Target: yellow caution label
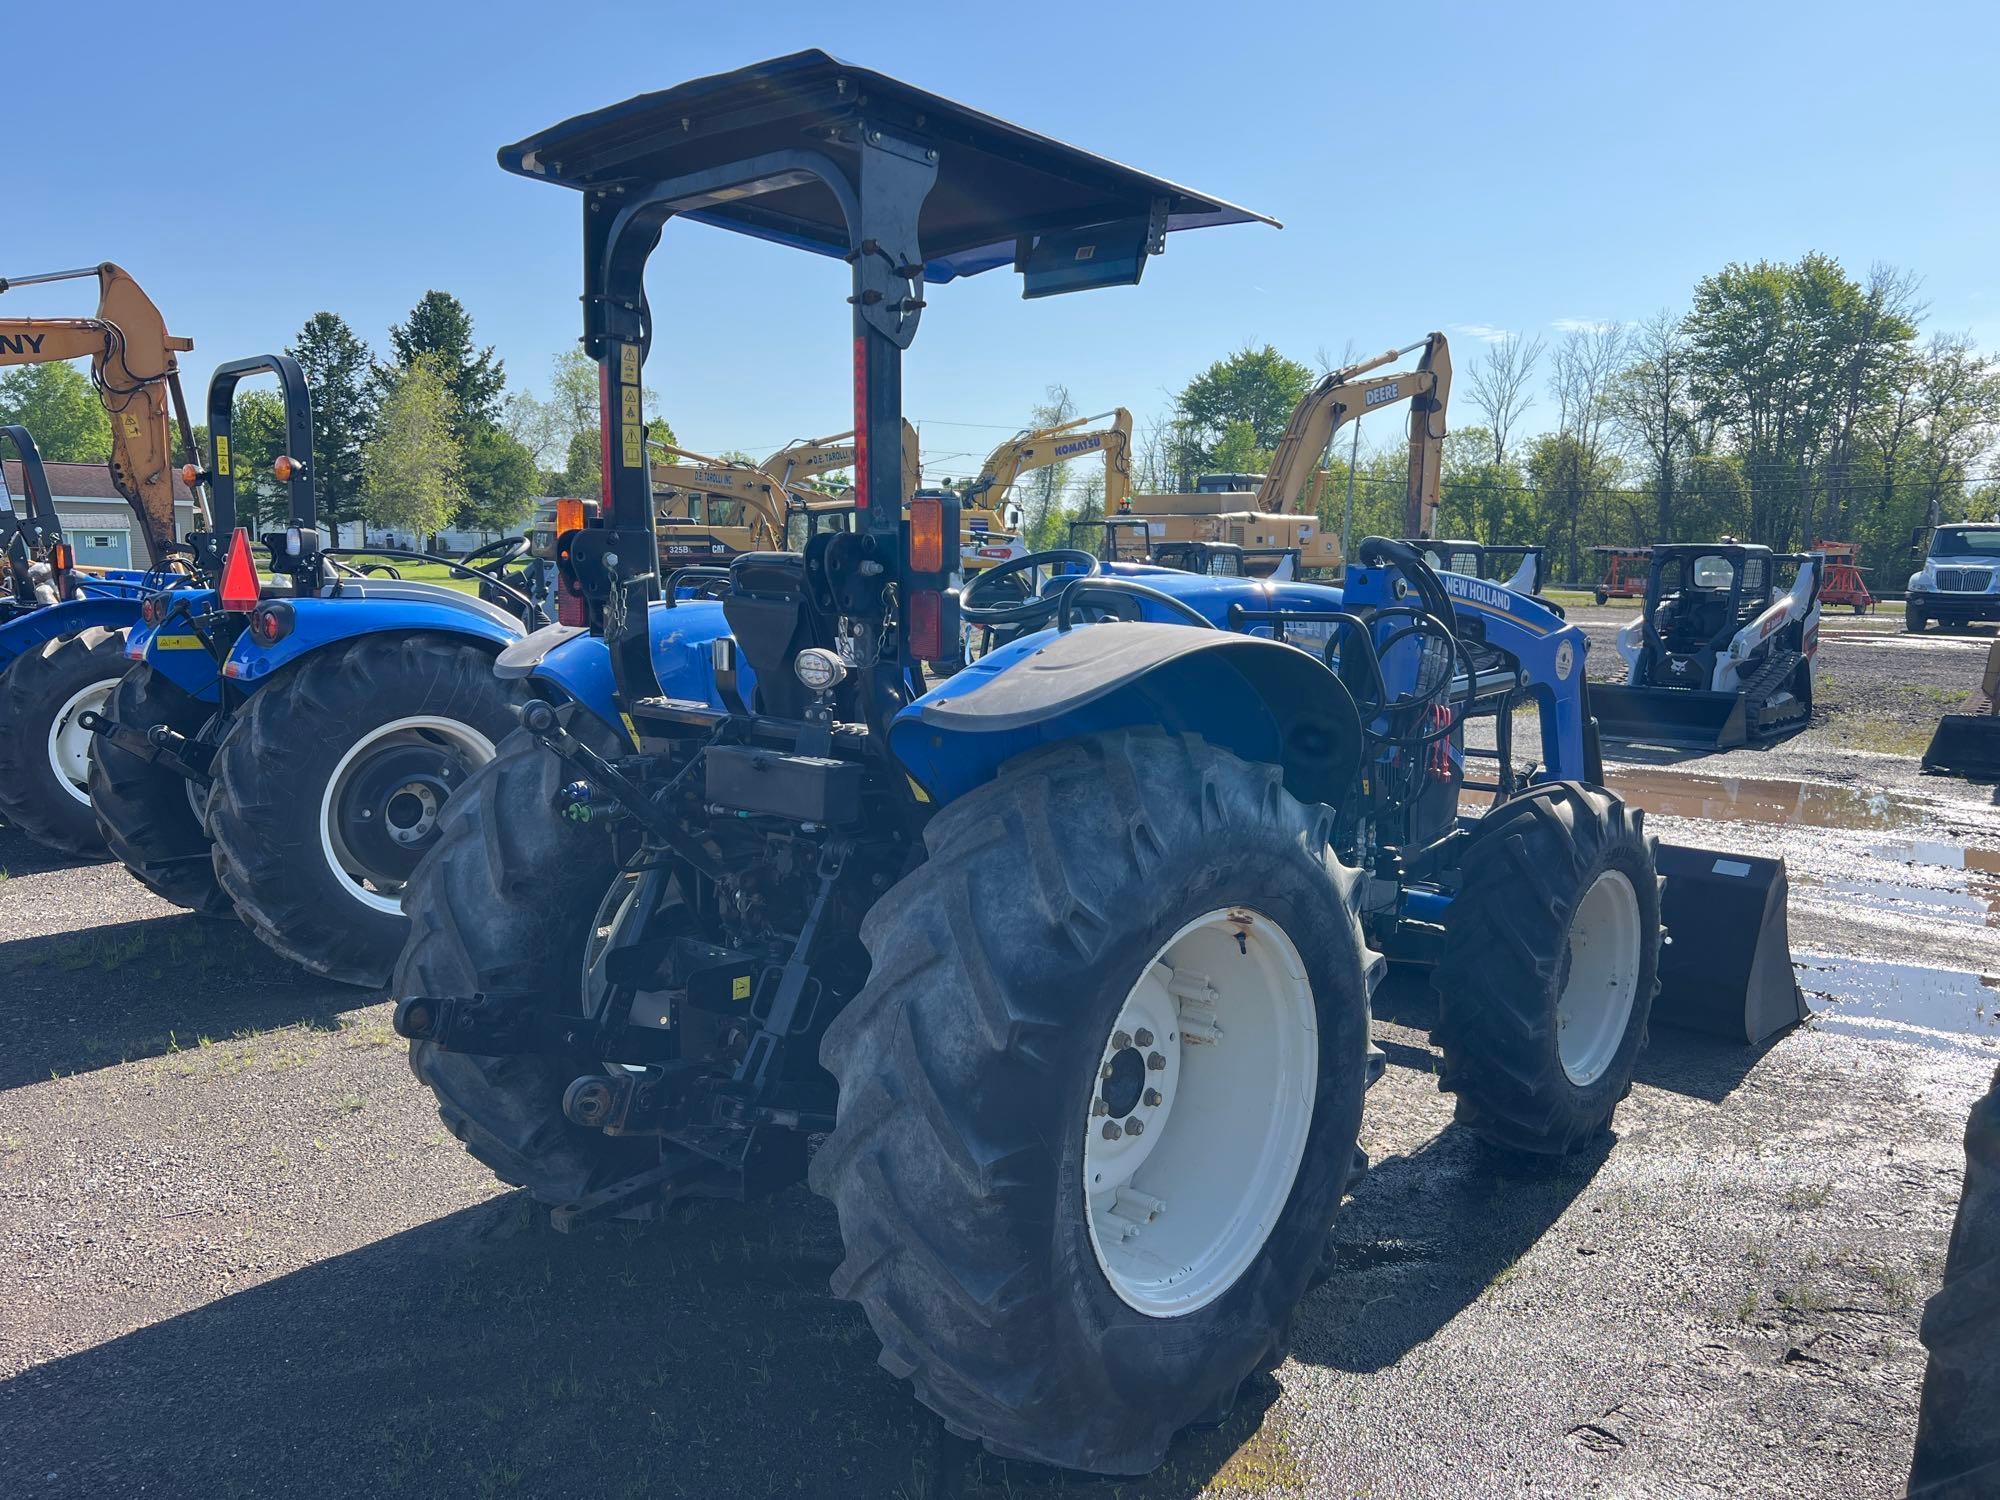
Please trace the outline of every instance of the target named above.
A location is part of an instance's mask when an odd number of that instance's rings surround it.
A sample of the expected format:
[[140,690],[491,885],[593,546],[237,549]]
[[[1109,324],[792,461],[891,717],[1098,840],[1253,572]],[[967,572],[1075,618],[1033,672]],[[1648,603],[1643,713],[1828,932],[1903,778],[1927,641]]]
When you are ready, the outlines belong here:
[[927,805],[932,800],[922,786],[906,773],[906,779],[917,801]]
[[230,439],[224,435],[217,435],[214,440],[215,458],[215,473],[219,475],[230,475]]
[[639,352],[635,345],[621,345],[620,358],[620,382],[637,387],[640,376]]
[[621,386],[621,423],[632,424],[641,422],[640,407],[640,393],[637,386]]
[[200,650],[205,648],[200,638],[192,633],[178,633],[176,634],[156,634],[153,638],[153,648],[160,650]]
[[137,415],[130,412],[125,412],[120,415],[121,424],[128,438],[135,441],[141,437],[142,428]]
[[644,438],[642,425],[635,422],[622,424],[622,465],[627,468],[639,468],[644,466]]
[[640,743],[640,735],[635,723],[629,714],[620,711],[620,718],[627,733],[631,744],[636,749]]
[[748,975],[735,977],[732,982],[731,995],[733,1001],[744,1001],[750,998],[751,990],[751,981]]

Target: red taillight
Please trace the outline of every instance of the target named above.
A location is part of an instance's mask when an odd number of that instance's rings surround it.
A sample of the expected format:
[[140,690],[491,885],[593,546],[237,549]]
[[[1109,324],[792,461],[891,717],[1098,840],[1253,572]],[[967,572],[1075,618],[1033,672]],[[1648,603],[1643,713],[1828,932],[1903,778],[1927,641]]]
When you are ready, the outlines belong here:
[[158,626],[164,612],[162,603],[157,597],[148,597],[142,601],[140,612],[142,621],[149,626]]
[[936,574],[944,571],[944,503],[938,498],[915,498],[910,504],[909,539],[909,559],[911,570],[918,573]]
[[855,338],[854,345],[853,387],[855,418],[853,496],[857,512],[865,512],[870,507],[868,448],[868,413],[865,338]]
[[945,658],[942,637],[942,594],[936,590],[917,590],[909,595],[907,613],[907,639],[910,655],[923,661],[936,661]]
[[270,646],[290,634],[294,623],[294,612],[291,605],[281,602],[262,604],[252,613],[249,625],[250,635],[261,645]]
[[246,529],[237,527],[233,535],[220,586],[220,602],[223,610],[233,612],[250,612],[258,604],[261,592],[261,583],[252,554],[250,538]]

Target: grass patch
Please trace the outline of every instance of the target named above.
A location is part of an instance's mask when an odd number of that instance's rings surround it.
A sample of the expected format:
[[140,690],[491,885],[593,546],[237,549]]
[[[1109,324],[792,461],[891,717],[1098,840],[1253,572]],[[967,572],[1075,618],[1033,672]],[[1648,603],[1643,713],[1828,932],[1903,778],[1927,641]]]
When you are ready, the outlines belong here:
[[406,558],[358,554],[341,556],[340,561],[350,566],[375,564],[394,568],[404,581],[415,581],[445,585],[463,592],[477,594],[477,582],[438,563],[422,563]]
[[1830,1197],[1831,1183],[1798,1184],[1787,1190],[1783,1202],[1786,1209],[1795,1212],[1817,1209],[1825,1204]]

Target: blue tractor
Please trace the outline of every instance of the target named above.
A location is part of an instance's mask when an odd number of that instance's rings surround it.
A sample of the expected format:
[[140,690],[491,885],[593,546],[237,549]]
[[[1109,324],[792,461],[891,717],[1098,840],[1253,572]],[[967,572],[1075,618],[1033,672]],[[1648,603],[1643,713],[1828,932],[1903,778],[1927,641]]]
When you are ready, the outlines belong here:
[[[541,619],[538,608],[500,571],[526,551],[525,539],[509,538],[455,562],[402,551],[392,554],[442,562],[479,581],[479,598],[441,585],[360,573],[320,531],[309,462],[313,422],[302,369],[288,356],[270,354],[218,366],[209,391],[210,462],[205,475],[216,529],[193,539],[201,578],[149,593],[126,650],[133,663],[102,710],[86,720],[97,731],[88,789],[110,848],[147,887],[180,906],[217,915],[234,910],[272,947],[316,973],[358,986],[382,983],[406,934],[399,890],[431,841],[445,802],[514,725],[509,709],[523,693],[493,675],[493,658]],[[287,451],[273,467],[289,498],[289,526],[264,537],[270,576],[260,574],[248,532],[234,526],[241,463],[231,455],[233,394],[243,378],[276,375],[285,402]]]
[[[934,285],[1013,264],[1031,297],[1134,282],[1175,231],[1260,217],[813,51],[600,109],[502,150],[503,167],[580,192],[585,204],[585,345],[602,368],[607,469],[601,516],[558,544],[590,624],[541,630],[503,654],[500,669],[535,691],[513,733],[443,811],[440,836],[402,892],[412,931],[392,982],[396,1023],[450,1130],[500,1177],[554,1206],[558,1225],[655,1214],[678,1197],[755,1195],[806,1179],[834,1204],[847,1253],[832,1288],[865,1308],[888,1367],[957,1432],[1006,1455],[1113,1474],[1151,1470],[1181,1426],[1226,1415],[1243,1379],[1278,1363],[1356,1161],[1364,1094],[1382,1059],[1369,1040],[1371,995],[1391,958],[1435,966],[1443,1083],[1464,1126],[1506,1151],[1557,1156],[1602,1137],[1630,1084],[1661,974],[1661,878],[1642,820],[1602,787],[1584,693],[1586,636],[1522,592],[1433,571],[1410,545],[1370,538],[1339,586],[1192,574],[1065,551],[1010,560],[956,593],[958,501],[945,493],[898,505],[902,362]],[[674,215],[847,259],[852,268],[857,525],[811,536],[800,551],[743,554],[694,596],[658,572],[637,403],[650,326],[642,270]],[[1538,770],[1515,767],[1515,709],[1539,709]],[[1473,720],[1492,719],[1491,778],[1466,780]],[[950,675],[963,621],[994,647]]]
[[7,424],[0,433],[12,446],[21,464],[24,512],[15,510],[0,483],[0,500],[9,502],[0,523],[5,549],[4,591],[0,591],[0,817],[41,845],[77,856],[100,852],[104,844],[92,814],[86,782],[90,738],[84,715],[103,706],[124,671],[126,632],[139,618],[143,594],[168,576],[135,570],[79,571],[64,536],[39,451],[27,429]]

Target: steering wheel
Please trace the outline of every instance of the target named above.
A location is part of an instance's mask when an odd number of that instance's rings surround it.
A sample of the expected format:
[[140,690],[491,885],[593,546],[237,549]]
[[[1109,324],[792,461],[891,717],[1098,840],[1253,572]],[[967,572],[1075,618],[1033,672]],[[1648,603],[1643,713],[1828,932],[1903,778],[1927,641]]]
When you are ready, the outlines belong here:
[[[966,624],[983,628],[1011,627],[1024,634],[1042,627],[1054,618],[1069,581],[1102,573],[1102,566],[1096,555],[1080,549],[1064,548],[1032,553],[1006,560],[980,572],[966,587],[960,597],[960,619]],[[1018,576],[1041,566],[1078,565],[1083,572],[1061,575],[1052,593],[1021,592],[1026,581]],[[1003,579],[1010,581],[1007,589],[998,587]]]
[[529,550],[530,542],[526,535],[502,538],[478,547],[458,560],[462,567],[480,567],[479,560],[492,553],[494,560],[490,566],[492,571],[498,572],[517,560]]

